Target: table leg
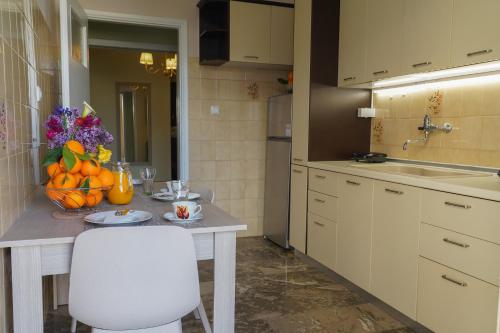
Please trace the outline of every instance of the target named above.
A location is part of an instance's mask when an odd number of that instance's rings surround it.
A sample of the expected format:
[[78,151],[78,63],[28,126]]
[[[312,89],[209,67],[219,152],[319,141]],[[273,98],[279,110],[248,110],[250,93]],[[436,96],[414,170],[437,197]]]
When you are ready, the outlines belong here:
[[12,265],[12,281],[14,333],[43,333],[43,309],[42,286],[41,255],[40,247],[36,246],[27,246],[25,247],[15,247],[11,249]]
[[222,232],[220,233],[215,233],[214,256],[214,290],[213,327],[215,333],[233,333],[235,324],[235,281],[236,259],[236,232]]

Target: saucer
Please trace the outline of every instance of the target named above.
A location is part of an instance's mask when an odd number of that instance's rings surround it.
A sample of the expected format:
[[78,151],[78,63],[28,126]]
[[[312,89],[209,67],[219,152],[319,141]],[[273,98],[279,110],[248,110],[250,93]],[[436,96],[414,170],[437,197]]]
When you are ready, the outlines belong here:
[[187,219],[181,219],[176,216],[173,212],[168,212],[163,215],[163,217],[167,220],[168,220],[172,222],[181,223],[185,223],[197,221],[203,219],[203,214],[201,213],[197,214],[195,217]]
[[[156,193],[151,196],[154,199],[162,201],[172,201],[175,199],[173,195],[170,193],[165,190],[167,189],[162,189],[160,190],[161,192],[160,193]],[[189,200],[193,200],[197,199],[201,197],[201,195],[197,193],[189,193],[187,199]]]

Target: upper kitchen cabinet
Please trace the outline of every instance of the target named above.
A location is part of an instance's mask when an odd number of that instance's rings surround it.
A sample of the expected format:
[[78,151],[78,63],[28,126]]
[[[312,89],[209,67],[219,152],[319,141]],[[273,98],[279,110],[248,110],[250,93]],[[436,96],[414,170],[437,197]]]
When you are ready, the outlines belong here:
[[366,35],[366,51],[367,49],[366,65],[367,79],[371,81],[383,78],[399,75],[401,72],[401,49],[403,18],[403,9],[404,1],[398,0],[369,0],[367,6]]
[[402,48],[402,74],[436,70],[447,68],[451,66],[451,57],[450,59],[452,24],[453,0],[404,0],[404,18]]
[[366,12],[367,0],[341,0],[340,5],[340,23],[339,46],[339,75],[338,82],[339,86],[343,86],[366,82],[365,73],[366,75],[366,33],[365,29],[366,21]]
[[498,35],[500,31],[500,1],[496,0],[454,0],[453,13],[452,46],[452,66],[459,66],[495,60],[500,58],[500,39]]
[[293,58],[294,18],[294,8],[277,6],[271,6],[270,49],[270,61],[272,64],[289,65],[293,65]]
[[229,62],[237,63],[254,64],[260,67],[264,66],[273,68],[286,69],[293,65],[294,5],[274,2],[223,0],[203,0],[198,3],[200,24],[200,64],[207,65],[219,66]]
[[294,49],[294,69],[293,73],[294,79],[294,91],[292,101],[293,106],[292,113],[292,163],[306,165],[308,158],[309,118],[309,106],[311,54],[311,25],[312,1],[308,0],[295,0],[295,18]]
[[251,3],[235,1],[230,1],[230,60],[240,62],[265,63],[270,63],[271,55],[271,6],[262,4]]

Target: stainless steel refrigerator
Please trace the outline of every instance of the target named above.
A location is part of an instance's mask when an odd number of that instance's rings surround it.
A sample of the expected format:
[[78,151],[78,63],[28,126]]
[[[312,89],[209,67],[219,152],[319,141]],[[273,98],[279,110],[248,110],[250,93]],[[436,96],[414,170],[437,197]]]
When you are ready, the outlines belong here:
[[283,95],[270,97],[268,101],[268,125],[266,149],[266,166],[264,208],[264,218],[263,225],[265,238],[266,238],[283,247],[288,249],[289,219],[290,174],[291,152],[291,128],[292,94]]

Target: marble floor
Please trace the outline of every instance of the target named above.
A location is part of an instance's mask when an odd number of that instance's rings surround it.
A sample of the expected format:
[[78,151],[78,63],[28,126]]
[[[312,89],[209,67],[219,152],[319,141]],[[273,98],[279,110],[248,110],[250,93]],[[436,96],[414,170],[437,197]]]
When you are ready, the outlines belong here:
[[[352,290],[342,280],[324,272],[296,256],[290,251],[285,251],[261,238],[239,238],[237,245],[236,333],[362,333],[369,332],[392,333],[410,333],[415,331],[405,325],[363,294]],[[212,261],[200,262],[200,277],[203,301],[209,317],[212,313]],[[69,332],[70,320],[65,306],[56,311],[50,312],[45,325],[45,332],[56,333]],[[183,319],[183,333],[203,333],[202,324],[192,314]],[[79,323],[77,332],[90,332],[89,328]]]

